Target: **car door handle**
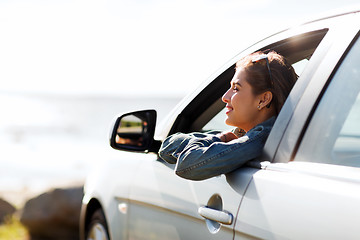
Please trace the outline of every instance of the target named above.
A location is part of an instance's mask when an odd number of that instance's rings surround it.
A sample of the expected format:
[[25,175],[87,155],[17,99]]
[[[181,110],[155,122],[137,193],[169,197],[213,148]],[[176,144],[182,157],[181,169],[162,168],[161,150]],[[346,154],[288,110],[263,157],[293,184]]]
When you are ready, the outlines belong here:
[[233,216],[230,212],[218,210],[205,206],[198,208],[198,213],[203,217],[207,219],[221,223],[227,225],[231,225],[233,221]]

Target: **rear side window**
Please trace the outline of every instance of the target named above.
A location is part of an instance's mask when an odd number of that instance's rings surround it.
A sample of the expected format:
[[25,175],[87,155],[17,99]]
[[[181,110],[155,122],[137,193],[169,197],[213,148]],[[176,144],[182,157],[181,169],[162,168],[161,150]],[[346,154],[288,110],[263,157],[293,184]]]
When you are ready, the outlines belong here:
[[310,122],[299,148],[295,161],[301,161],[323,163],[356,167],[360,167],[360,63],[360,41],[358,38],[346,56],[336,72],[321,100]]

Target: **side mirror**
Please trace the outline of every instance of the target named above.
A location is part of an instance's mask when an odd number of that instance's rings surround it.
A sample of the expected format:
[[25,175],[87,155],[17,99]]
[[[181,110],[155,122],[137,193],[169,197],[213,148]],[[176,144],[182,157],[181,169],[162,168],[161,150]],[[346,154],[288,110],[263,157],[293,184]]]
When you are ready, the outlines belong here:
[[155,130],[156,120],[156,110],[145,110],[143,111],[138,111],[124,114],[116,118],[111,133],[110,140],[110,144],[112,148],[120,150],[142,152],[157,151],[159,143],[153,139]]

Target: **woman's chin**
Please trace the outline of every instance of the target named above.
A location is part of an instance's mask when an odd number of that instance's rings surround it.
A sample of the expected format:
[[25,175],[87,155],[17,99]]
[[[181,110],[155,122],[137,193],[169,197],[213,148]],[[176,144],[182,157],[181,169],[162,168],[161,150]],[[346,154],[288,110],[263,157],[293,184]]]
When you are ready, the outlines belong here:
[[240,127],[239,127],[237,123],[233,121],[229,118],[229,117],[225,119],[225,123],[226,125],[238,128],[242,128]]
[[225,120],[225,124],[229,125],[230,126],[234,126],[229,118],[226,118]]

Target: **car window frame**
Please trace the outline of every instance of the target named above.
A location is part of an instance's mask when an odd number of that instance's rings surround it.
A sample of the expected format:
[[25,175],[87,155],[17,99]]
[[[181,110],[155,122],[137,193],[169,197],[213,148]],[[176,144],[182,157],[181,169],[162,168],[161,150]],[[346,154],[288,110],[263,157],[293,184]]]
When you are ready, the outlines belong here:
[[[192,114],[197,112],[197,110],[201,110],[215,103],[220,97],[207,98],[208,93],[211,92],[211,88],[218,90],[224,87],[224,91],[227,90],[228,84],[234,73],[233,70],[237,61],[243,57],[253,52],[260,50],[266,50],[270,47],[276,47],[276,43],[279,43],[285,39],[307,34],[311,32],[321,31],[322,30],[327,29],[329,24],[325,24],[321,20],[320,22],[308,23],[289,29],[282,31],[260,41],[242,51],[212,74],[196,88],[181,100],[177,106],[162,121],[159,128],[156,129],[155,135],[155,139],[162,141],[168,136],[177,132],[185,132],[183,133],[191,132],[190,124],[195,122],[198,117],[191,117]],[[193,126],[200,126],[199,124],[195,125]]]
[[[311,43],[318,45],[327,33],[327,28],[317,28],[306,32],[294,33],[290,35],[284,36],[284,38],[276,39],[276,42],[266,45],[259,46],[249,49],[250,51],[245,51],[231,61],[231,64],[218,76],[206,86],[204,88],[184,109],[180,114],[171,128],[169,135],[178,132],[182,132],[186,133],[191,132],[198,131],[220,111],[225,107],[225,104],[221,102],[221,96],[225,93],[229,86],[229,84],[235,72],[235,63],[244,56],[251,52],[255,52],[260,50],[264,51],[268,49],[274,50],[281,54],[284,52],[296,52],[291,48],[300,48],[305,45],[304,43],[298,44],[306,37],[309,41],[307,44],[313,39],[320,38],[319,42]],[[291,60],[297,62],[299,59]]]
[[[345,61],[350,61],[346,59],[350,53],[354,54],[354,52],[351,52],[355,44],[356,44],[359,49],[360,39],[360,29],[356,36],[351,43],[339,62],[336,68],[327,82],[323,90],[319,96],[317,100],[316,104],[313,108],[311,118],[308,119],[306,127],[303,132],[299,141],[296,147],[296,154],[294,154],[293,160],[296,161],[303,159],[302,154],[304,150],[302,147],[302,142],[306,140],[306,135],[307,131],[310,131],[310,126],[312,121],[316,120],[315,118],[317,110],[321,107],[323,108],[320,103],[325,96],[333,81],[337,81],[339,84],[339,77],[337,74],[339,70],[344,71],[340,69]],[[349,165],[332,163],[327,161],[323,162],[324,161],[306,161],[309,162],[323,164],[330,164],[338,166],[347,166]],[[349,113],[353,105],[347,105]],[[344,123],[349,115],[344,116]],[[337,137],[333,139],[335,144]],[[360,93],[355,97],[358,98]],[[340,134],[341,129],[338,129],[338,130]],[[334,90],[333,86],[331,90]],[[354,166],[348,166],[351,167],[356,167]],[[335,125],[339,127],[341,126]],[[326,156],[329,157],[331,156]]]

